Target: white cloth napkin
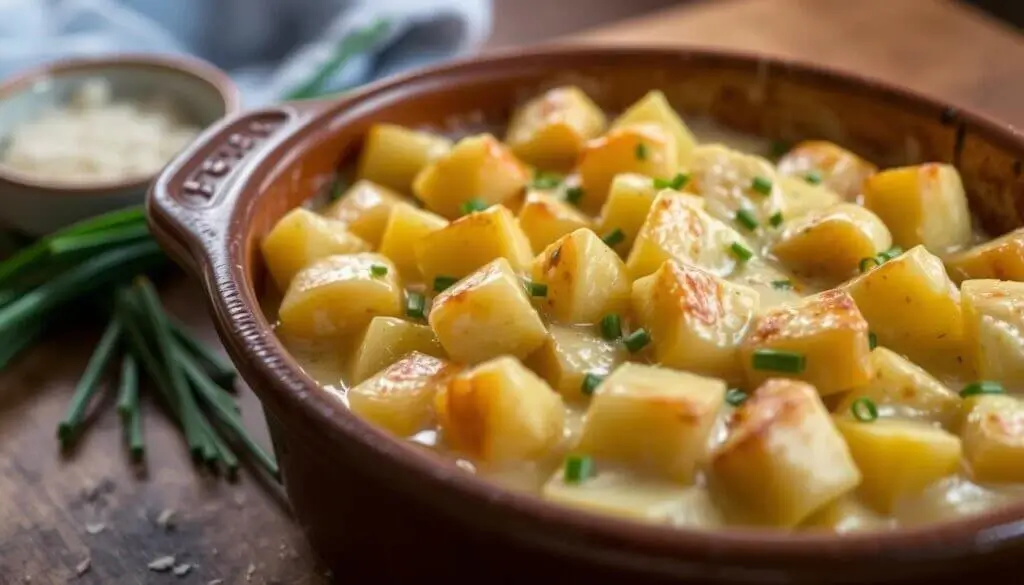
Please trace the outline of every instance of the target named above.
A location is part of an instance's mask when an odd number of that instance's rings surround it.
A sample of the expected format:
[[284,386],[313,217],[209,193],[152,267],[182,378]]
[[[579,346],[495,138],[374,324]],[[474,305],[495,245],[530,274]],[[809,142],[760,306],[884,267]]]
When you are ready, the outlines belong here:
[[379,25],[381,33],[373,37],[366,50],[347,60],[339,74],[331,78],[323,89],[340,89],[467,52],[484,41],[491,30],[491,0],[0,0],[0,77],[6,77],[28,67],[70,56],[93,56],[126,53],[191,54],[207,60],[230,72],[241,88],[248,107],[277,101],[305,82],[329,60],[346,37]]

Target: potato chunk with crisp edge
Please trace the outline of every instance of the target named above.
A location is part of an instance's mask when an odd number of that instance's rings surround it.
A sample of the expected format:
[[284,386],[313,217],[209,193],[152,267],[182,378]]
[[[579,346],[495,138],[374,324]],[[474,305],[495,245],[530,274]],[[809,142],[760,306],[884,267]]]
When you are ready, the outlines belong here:
[[344,222],[352,232],[368,242],[374,249],[379,245],[392,208],[397,204],[410,201],[394,191],[366,180],[359,180],[354,184],[336,201],[327,207],[323,212],[326,217]]
[[524,203],[518,214],[518,224],[529,240],[533,251],[538,253],[558,239],[579,229],[592,227],[590,218],[571,205],[556,196],[540,191],[529,191]]
[[622,126],[588,142],[580,158],[578,165],[582,190],[582,196],[577,205],[587,213],[597,213],[607,198],[614,177],[621,173],[636,173],[652,177],[672,178],[678,170],[677,150],[674,138],[659,126],[651,124]]
[[1017,483],[1024,482],[1024,405],[1019,398],[1005,395],[982,395],[971,399],[973,405],[960,432],[963,443],[964,454],[974,480],[980,482],[1006,483],[1011,482]]
[[285,291],[296,273],[312,263],[328,256],[370,251],[370,245],[359,237],[349,232],[344,223],[326,218],[304,208],[296,208],[280,219],[261,243],[261,251],[268,270],[279,290]]
[[877,167],[850,151],[831,142],[819,140],[811,140],[798,143],[778,161],[778,170],[781,175],[794,176],[819,182],[849,201],[854,202],[861,195],[864,181],[877,171]]
[[561,238],[554,242],[535,258],[532,268],[532,277],[535,282],[546,284],[547,294],[539,299],[540,304],[557,319],[566,323],[595,323],[608,313],[620,313],[629,306],[630,280],[624,264],[618,255],[590,230],[583,228]]
[[673,137],[676,147],[679,165],[686,166],[689,162],[691,153],[697,142],[692,133],[678,114],[669,103],[663,92],[659,90],[651,90],[625,111],[612,123],[611,130],[637,124],[651,124],[661,127]]
[[404,355],[414,351],[440,358],[446,355],[429,326],[393,317],[379,316],[372,319],[360,339],[351,361],[351,371],[349,383],[358,384],[393,363]]
[[416,280],[421,277],[416,257],[415,250],[417,243],[428,235],[447,226],[448,221],[437,215],[406,203],[401,203],[394,206],[389,217],[380,243],[379,252],[393,260],[404,278]]
[[392,189],[411,194],[413,180],[420,171],[434,161],[443,156],[451,149],[452,142],[445,137],[427,132],[417,131],[392,124],[375,124],[370,128],[360,154],[357,166],[357,176]]
[[509,123],[505,139],[511,150],[522,160],[545,169],[567,169],[575,163],[586,141],[600,135],[606,124],[605,114],[582,90],[574,86],[564,86],[551,89],[527,102],[515,111]]
[[349,389],[346,395],[349,406],[357,415],[401,437],[408,437],[429,428],[434,419],[433,399],[438,389],[457,371],[458,367],[441,359],[414,351],[406,354],[374,375]]
[[621,343],[604,340],[580,329],[555,325],[551,325],[546,342],[526,360],[525,364],[542,377],[569,402],[581,402],[587,398],[587,391],[584,387],[584,380],[587,375],[606,376],[620,364],[626,361],[627,353]]
[[981,379],[998,381],[1015,390],[1024,388],[1024,283],[989,280],[967,280],[961,285],[961,296],[965,330],[965,343],[976,373]]
[[970,279],[995,279],[1015,281],[1024,281],[1024,227],[999,237],[957,253],[952,254],[944,258],[945,264],[952,279],[957,283]]
[[420,272],[426,283],[432,283],[438,275],[453,278],[462,278],[497,258],[505,258],[515,270],[525,270],[530,266],[533,256],[529,241],[510,210],[502,206],[493,206],[483,211],[471,213],[454,221],[442,228],[425,235],[413,246]]

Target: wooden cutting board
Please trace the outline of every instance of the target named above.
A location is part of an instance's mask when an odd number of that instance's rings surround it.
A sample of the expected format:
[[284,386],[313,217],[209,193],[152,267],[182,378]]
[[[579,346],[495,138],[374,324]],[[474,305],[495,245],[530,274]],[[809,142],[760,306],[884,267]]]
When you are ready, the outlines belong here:
[[[0,585],[31,583],[117,584],[171,582],[202,585],[219,578],[225,583],[327,584],[274,489],[265,489],[246,474],[236,486],[194,469],[178,435],[157,410],[150,408],[145,421],[150,466],[146,475],[129,465],[122,449],[119,422],[109,406],[101,410],[77,452],[64,459],[58,452],[55,431],[79,374],[99,334],[98,330],[73,330],[47,339],[0,376]],[[1024,123],[1024,41],[1014,32],[980,14],[950,2],[926,0],[722,0],[681,6],[664,12],[581,34],[562,42],[708,45],[758,51],[827,64],[898,82],[954,102],[977,107],[1009,123]],[[179,281],[164,292],[169,309],[209,340],[214,339],[197,287]],[[181,579],[155,576],[146,566],[152,559],[174,554],[179,562],[197,566]],[[267,444],[258,401],[243,387],[241,401],[247,426]],[[156,522],[163,511],[173,510],[172,528]],[[92,559],[87,572],[76,579],[76,569],[85,558]]]

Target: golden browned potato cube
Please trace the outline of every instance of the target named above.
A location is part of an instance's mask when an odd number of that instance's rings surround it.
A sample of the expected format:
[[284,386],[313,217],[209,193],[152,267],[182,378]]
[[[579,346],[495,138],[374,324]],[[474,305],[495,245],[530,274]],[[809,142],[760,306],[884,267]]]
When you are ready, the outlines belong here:
[[507,147],[488,133],[463,138],[444,156],[421,171],[413,183],[413,192],[428,208],[451,220],[465,214],[464,205],[472,202],[484,205],[498,204],[519,194],[530,180],[530,170],[510,152]]
[[738,520],[747,524],[787,527],[795,526],[813,513],[857,487],[861,477],[846,445],[813,387],[801,381],[785,379],[773,379],[761,386],[737,410],[730,421],[727,439],[712,451],[710,462],[710,488],[724,497]]
[[515,359],[506,356],[497,358],[465,371],[451,379],[447,386],[439,391],[435,399],[435,406],[445,442],[452,447],[486,463],[497,464],[539,459],[547,455],[560,444],[563,437],[565,411],[561,398],[541,379]]
[[833,501],[823,507],[803,521],[800,525],[801,529],[810,531],[823,530],[839,533],[847,533],[869,531],[880,531],[895,528],[894,522],[887,517],[880,514],[866,505],[856,496],[847,494]]
[[980,482],[1005,483],[1024,483],[1024,405],[1019,398],[1003,395],[983,395],[972,399],[974,405],[960,431],[965,458],[974,480]]
[[605,114],[582,90],[574,86],[564,86],[549,90],[524,104],[514,113],[509,124],[505,141],[519,158],[533,165],[543,168],[565,169],[573,166],[587,140],[597,137],[603,132],[606,122]]
[[787,210],[783,207],[786,201],[771,163],[762,157],[746,154],[720,144],[700,145],[693,149],[690,170],[690,180],[687,189],[701,195],[706,202],[707,212],[712,216],[738,229],[755,236],[761,236],[771,231],[773,217],[777,217],[776,222],[783,220],[789,215]]
[[795,176],[819,182],[849,201],[856,201],[862,191],[864,181],[877,171],[877,167],[853,153],[827,141],[813,140],[798,143],[784,156],[778,161],[778,170],[781,175]]
[[783,203],[781,207],[787,211],[783,221],[790,221],[812,211],[833,206],[843,201],[842,197],[826,186],[819,183],[811,182],[802,177],[779,174],[778,177],[779,185],[782,191]]
[[323,211],[324,216],[346,223],[352,232],[368,242],[375,248],[379,245],[391,211],[396,204],[409,200],[389,189],[366,180],[360,180],[351,186],[342,196]]
[[544,344],[527,359],[526,364],[546,381],[568,401],[583,401],[587,395],[583,385],[584,379],[587,373],[605,377],[628,357],[622,343],[610,342],[590,334],[580,329],[553,325]]
[[734,384],[743,381],[744,368],[741,364],[738,348],[759,306],[759,296],[757,292],[745,286],[729,282],[694,267],[667,260],[656,272],[633,283],[632,304],[639,322],[651,335],[656,361],[662,365],[724,379]]
[[836,424],[846,441],[851,454],[862,476],[859,492],[866,502],[880,512],[889,513],[900,499],[917,495],[932,483],[957,472],[961,457],[961,443],[958,437],[926,422],[894,419],[879,419],[868,423],[845,417],[836,420]]
[[415,323],[394,317],[377,316],[372,319],[360,340],[352,360],[350,384],[358,384],[395,362],[404,355],[413,351],[440,358],[446,356],[432,329],[426,325]]
[[841,203],[835,206],[810,212],[788,223],[772,248],[774,255],[799,276],[821,278],[830,283],[836,283],[846,280],[857,273],[861,261],[867,257],[872,257],[891,248],[892,238],[885,224],[872,212],[858,205],[850,203]]
[[541,251],[556,240],[581,228],[590,228],[592,223],[590,218],[573,206],[557,196],[541,191],[529,191],[518,215],[519,226],[529,239],[532,248],[536,253]]
[[595,323],[608,313],[619,313],[628,308],[631,284],[624,264],[618,255],[590,230],[583,228],[562,237],[545,249],[533,262],[532,275],[534,282],[546,284],[547,294],[538,299],[542,306],[557,319],[566,323]]
[[943,254],[960,249],[971,241],[972,233],[971,217],[960,175],[954,167],[946,164],[929,163],[920,165],[883,170],[864,182],[864,205],[878,215],[888,227],[896,244],[905,248],[922,245],[935,254]]
[[280,219],[261,243],[261,250],[268,270],[279,290],[285,291],[296,273],[313,262],[332,255],[363,252],[371,250],[369,244],[349,231],[344,223],[328,219],[304,208],[296,208]]
[[[374,316],[396,316],[401,313],[402,289],[396,268],[385,256],[369,253],[330,256],[318,261],[299,271],[292,280],[281,301],[278,315],[281,328],[286,335],[298,337],[331,337],[351,333],[365,327]],[[385,274],[375,274],[383,269]]]
[[408,437],[429,428],[434,421],[434,409],[433,402],[437,391],[457,369],[454,365],[435,357],[414,351],[406,354],[371,377],[349,389],[346,395],[350,409],[361,417],[401,437]]
[[667,478],[685,484],[692,483],[698,465],[705,458],[710,431],[724,400],[726,384],[720,380],[654,366],[627,363],[620,366],[598,386],[587,411],[577,450],[597,460],[617,464],[637,472]]
[[460,281],[435,297],[428,319],[441,344],[451,357],[459,362],[477,363],[507,354],[523,359],[542,345],[547,337],[547,331],[537,312],[533,307],[522,283],[507,260],[499,258]]
[[663,479],[644,477],[614,469],[596,469],[594,475],[581,481],[566,481],[564,465],[543,487],[542,494],[545,499],[569,506],[630,519],[667,524],[678,527],[711,529],[723,526],[726,522],[705,486],[682,486],[675,482]]
[[447,226],[448,221],[438,215],[406,203],[401,203],[394,206],[388,220],[380,243],[379,252],[392,260],[407,280],[418,280],[421,276],[415,252],[416,245],[426,236]]
[[618,247],[624,250],[630,250],[650,210],[658,191],[654,186],[652,178],[634,173],[623,173],[615,176],[611,184],[608,197],[601,210],[598,222],[597,233],[607,235],[619,229],[623,235],[623,241]]
[[834,410],[840,416],[850,416],[854,401],[865,398],[876,404],[882,416],[890,415],[904,418],[919,419],[946,425],[952,424],[960,412],[961,400],[959,396],[922,368],[904,357],[884,347],[876,347],[871,353],[870,359],[874,373],[871,380],[864,385],[849,392]]
[[999,381],[1012,388],[1018,389],[1024,386],[1024,283],[993,280],[969,280],[962,283],[961,292],[966,344],[976,372],[981,379]]
[[946,274],[942,261],[920,245],[872,269],[842,286],[854,299],[876,336],[879,344],[903,354],[918,355],[959,345],[963,339],[963,322],[959,293]]
[[945,264],[950,275],[956,283],[970,279],[995,279],[1015,281],[1024,281],[1024,227],[963,251],[945,257]]
[[534,258],[529,241],[510,210],[502,206],[494,206],[483,211],[471,213],[452,222],[443,228],[425,235],[413,246],[421,274],[428,286],[438,275],[460,279],[497,258],[506,258],[514,270],[527,270]]
[[741,359],[751,386],[758,386],[770,378],[783,376],[803,380],[813,385],[823,397],[862,386],[870,380],[873,372],[871,368],[868,325],[851,297],[841,290],[830,290],[801,300],[794,304],[771,308],[758,315],[741,345]]
[[435,160],[446,154],[450,150],[452,143],[445,137],[392,124],[375,124],[369,130],[358,161],[357,174],[359,178],[368,180],[404,193],[410,193],[413,181],[418,173]]
[[703,208],[703,200],[697,196],[679,193],[671,190],[663,190],[657,196],[628,256],[627,268],[632,279],[636,279],[652,273],[666,261],[672,259],[701,268],[718,276],[729,276],[736,268],[739,262],[730,247],[735,243],[749,248],[744,238],[729,226],[709,215]]
[[638,124],[653,124],[662,128],[672,136],[676,145],[679,164],[684,167],[688,164],[691,151],[696,145],[697,141],[690,130],[668,102],[663,92],[659,90],[652,90],[622,113],[612,124],[612,130]]
[[587,213],[597,213],[607,198],[614,177],[621,173],[636,173],[652,177],[672,178],[679,169],[675,139],[659,126],[649,124],[624,126],[611,131],[601,137],[588,141],[580,158],[578,169],[583,193],[578,204]]

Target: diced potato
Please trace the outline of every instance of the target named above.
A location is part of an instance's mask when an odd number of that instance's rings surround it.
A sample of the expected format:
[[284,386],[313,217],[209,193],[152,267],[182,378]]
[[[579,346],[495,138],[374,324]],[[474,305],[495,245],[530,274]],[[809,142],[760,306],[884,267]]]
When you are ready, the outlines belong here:
[[565,169],[573,166],[581,151],[585,142],[600,135],[606,124],[605,113],[582,90],[574,86],[564,86],[550,90],[526,103],[517,110],[509,123],[505,141],[519,158],[533,165],[543,168]]
[[[374,316],[396,316],[400,314],[403,292],[395,266],[385,256],[369,253],[329,256],[312,264],[298,272],[285,292],[279,308],[280,327],[286,335],[300,337],[331,337],[351,333],[365,327]],[[373,266],[382,266],[388,271],[383,275],[374,275]]]
[[527,359],[526,364],[546,381],[568,401],[581,401],[586,398],[583,389],[584,376],[589,373],[605,377],[628,357],[621,343],[609,342],[579,329],[553,325],[544,344]]
[[871,353],[870,359],[874,373],[870,381],[848,393],[836,408],[835,413],[850,416],[854,401],[863,398],[869,399],[878,406],[879,411],[884,417],[889,410],[895,416],[906,418],[921,419],[946,425],[952,424],[960,411],[961,400],[958,394],[952,391],[922,368],[900,355],[884,347],[876,347]]
[[296,208],[280,219],[261,243],[261,251],[268,270],[279,290],[285,291],[296,273],[313,262],[332,255],[370,251],[370,245],[359,237],[349,232],[345,224],[337,221],[328,219],[304,208]]
[[683,263],[693,265],[719,276],[729,276],[737,266],[737,258],[729,251],[733,242],[748,246],[743,237],[727,225],[709,215],[703,208],[703,200],[693,195],[679,193],[671,190],[663,190],[658,194],[629,254],[627,261],[627,268],[631,277],[635,279],[651,274],[667,260],[675,259]]
[[759,294],[746,286],[731,283],[699,269],[668,260],[656,272],[633,283],[632,304],[639,322],[651,335],[656,361],[661,365],[725,379],[736,384],[742,381],[744,369],[740,362],[739,345],[745,335],[759,304]]
[[871,509],[857,498],[850,495],[844,495],[828,504],[810,516],[800,524],[800,528],[806,530],[825,530],[842,534],[867,531],[879,531],[894,528],[893,522],[888,518]]
[[963,339],[963,321],[960,303],[960,293],[948,278],[941,260],[927,251],[923,246],[918,246],[852,280],[843,287],[853,297],[880,344],[900,353],[915,356],[959,346]]
[[861,477],[846,445],[813,387],[797,380],[773,379],[761,386],[734,413],[726,440],[712,451],[710,463],[710,483],[712,491],[722,494],[738,519],[744,523],[785,527],[795,526],[828,503],[851,491],[859,484]]
[[820,179],[822,184],[849,201],[856,201],[862,191],[864,181],[877,171],[877,167],[853,153],[827,141],[814,140],[802,142],[794,146],[778,163],[778,170],[781,175],[795,176],[803,178],[810,176]]
[[525,202],[519,212],[518,219],[519,225],[528,238],[532,248],[536,252],[541,251],[556,240],[578,229],[591,227],[591,220],[572,205],[553,195],[540,191],[532,191],[527,194]]
[[634,173],[622,173],[613,178],[608,197],[601,210],[598,222],[597,234],[609,234],[618,228],[625,236],[620,246],[623,250],[630,250],[649,212],[657,194],[652,178]]
[[413,192],[430,209],[449,219],[463,215],[462,206],[473,199],[488,205],[500,203],[519,194],[530,180],[530,170],[501,143],[490,134],[481,134],[463,138],[444,156],[422,170],[413,182]]
[[446,387],[440,390],[435,399],[435,406],[445,442],[450,446],[486,463],[497,464],[539,459],[549,454],[562,441],[565,413],[561,398],[545,382],[523,366],[518,360],[505,356],[483,363],[452,378]]
[[448,226],[448,221],[435,214],[406,203],[401,203],[394,206],[388,220],[380,243],[379,252],[392,260],[407,280],[418,280],[421,276],[415,253],[416,244],[429,234]]
[[408,437],[430,427],[434,420],[434,396],[441,385],[456,372],[457,367],[441,359],[417,352],[410,352],[366,380],[350,388],[346,395],[350,409],[361,417],[401,437]]
[[446,356],[430,327],[393,317],[378,316],[372,319],[359,342],[355,353],[352,358],[350,384],[358,384],[389,366],[410,352],[417,352],[440,358]]
[[428,319],[444,349],[458,362],[477,363],[506,354],[523,359],[542,345],[547,337],[547,331],[537,312],[532,306],[522,283],[507,260],[499,258],[439,294],[434,300]]
[[580,482],[565,482],[564,467],[544,485],[542,492],[544,498],[561,504],[630,519],[648,521],[680,527],[709,529],[723,526],[725,522],[720,511],[716,507],[707,488],[703,486],[681,486],[673,481],[640,477],[620,470],[597,469],[595,475]]
[[971,217],[966,197],[959,173],[952,165],[930,163],[926,164],[884,170],[867,179],[864,184],[864,205],[878,215],[890,229],[894,242],[905,248],[922,245],[935,254],[943,254],[960,249],[971,241],[972,233]]
[[515,270],[527,270],[533,260],[533,256],[529,240],[523,232],[511,211],[502,206],[494,206],[483,211],[473,213],[455,220],[443,228],[425,235],[413,246],[421,274],[428,285],[439,275],[455,278],[463,277],[497,258],[505,258]]
[[[756,386],[773,377],[783,376],[803,380],[814,385],[823,397],[865,385],[873,375],[870,357],[868,324],[849,295],[840,290],[829,290],[802,300],[792,305],[775,307],[759,314],[741,345],[741,358],[750,385]],[[775,370],[756,365],[755,354],[765,350],[781,351],[801,355],[806,362],[803,371]]]
[[820,277],[831,283],[841,282],[856,274],[862,259],[874,256],[892,247],[892,238],[885,224],[872,212],[856,204],[842,203],[835,206],[810,212],[788,223],[772,248],[774,255],[798,275],[808,277]]
[[970,279],[995,279],[1015,281],[1024,281],[1024,228],[1022,228],[960,252],[945,257],[945,264],[955,283]]
[[628,308],[631,284],[624,264],[618,255],[590,230],[584,228],[562,237],[545,249],[533,262],[532,275],[534,282],[547,284],[547,295],[537,300],[557,319],[567,323],[595,323],[608,313],[619,313]]
[[401,126],[390,124],[376,124],[370,128],[360,154],[357,170],[358,177],[406,193],[410,193],[413,181],[418,173],[429,164],[449,151],[452,144],[450,140],[442,136],[426,132],[416,131]]
[[379,245],[392,209],[396,204],[409,200],[385,187],[373,183],[367,180],[360,180],[351,186],[342,196],[323,211],[325,216],[346,223],[351,231],[368,242],[375,248]]
[[674,370],[626,362],[618,368],[598,386],[590,404],[577,448],[578,452],[594,457],[599,462],[608,462],[626,467],[637,472],[663,477],[685,484],[692,482],[698,465],[705,459],[710,430],[724,401],[726,385],[723,381]]
[[801,177],[786,175],[778,175],[778,179],[784,201],[782,206],[786,211],[785,221],[790,221],[810,212],[835,205],[843,201],[839,195],[823,184],[810,182]]
[[1024,388],[1024,283],[990,280],[969,280],[962,283],[961,292],[966,342],[976,372],[981,379],[999,381],[1014,389]]
[[863,422],[850,418],[838,418],[836,423],[861,474],[860,495],[873,507],[882,513],[890,513],[898,500],[918,494],[931,484],[958,471],[961,457],[961,443],[958,437],[926,422],[892,419],[879,419],[872,422]]
[[682,167],[688,165],[691,152],[698,142],[681,118],[669,104],[663,92],[659,90],[652,90],[622,113],[612,124],[612,130],[627,126],[639,124],[654,124],[660,126],[672,136],[676,145],[679,163]]
[[607,198],[613,178],[620,173],[637,173],[651,177],[672,178],[679,169],[675,139],[658,125],[645,124],[626,126],[610,131],[605,136],[588,141],[580,158],[578,168],[583,194],[579,202],[581,209],[590,213],[597,213]]
[[687,189],[701,195],[707,203],[707,211],[710,215],[739,229],[750,231],[735,219],[738,211],[744,210],[759,224],[754,230],[754,234],[763,234],[770,226],[772,216],[779,213],[784,220],[789,211],[784,208],[785,198],[777,180],[776,173],[770,162],[761,157],[743,153],[720,144],[700,145],[693,150],[690,171],[690,180]]
[[964,455],[975,481],[998,483],[1024,483],[1024,405],[1019,398],[1005,395],[983,395],[974,399],[974,406],[960,432],[963,443]]

